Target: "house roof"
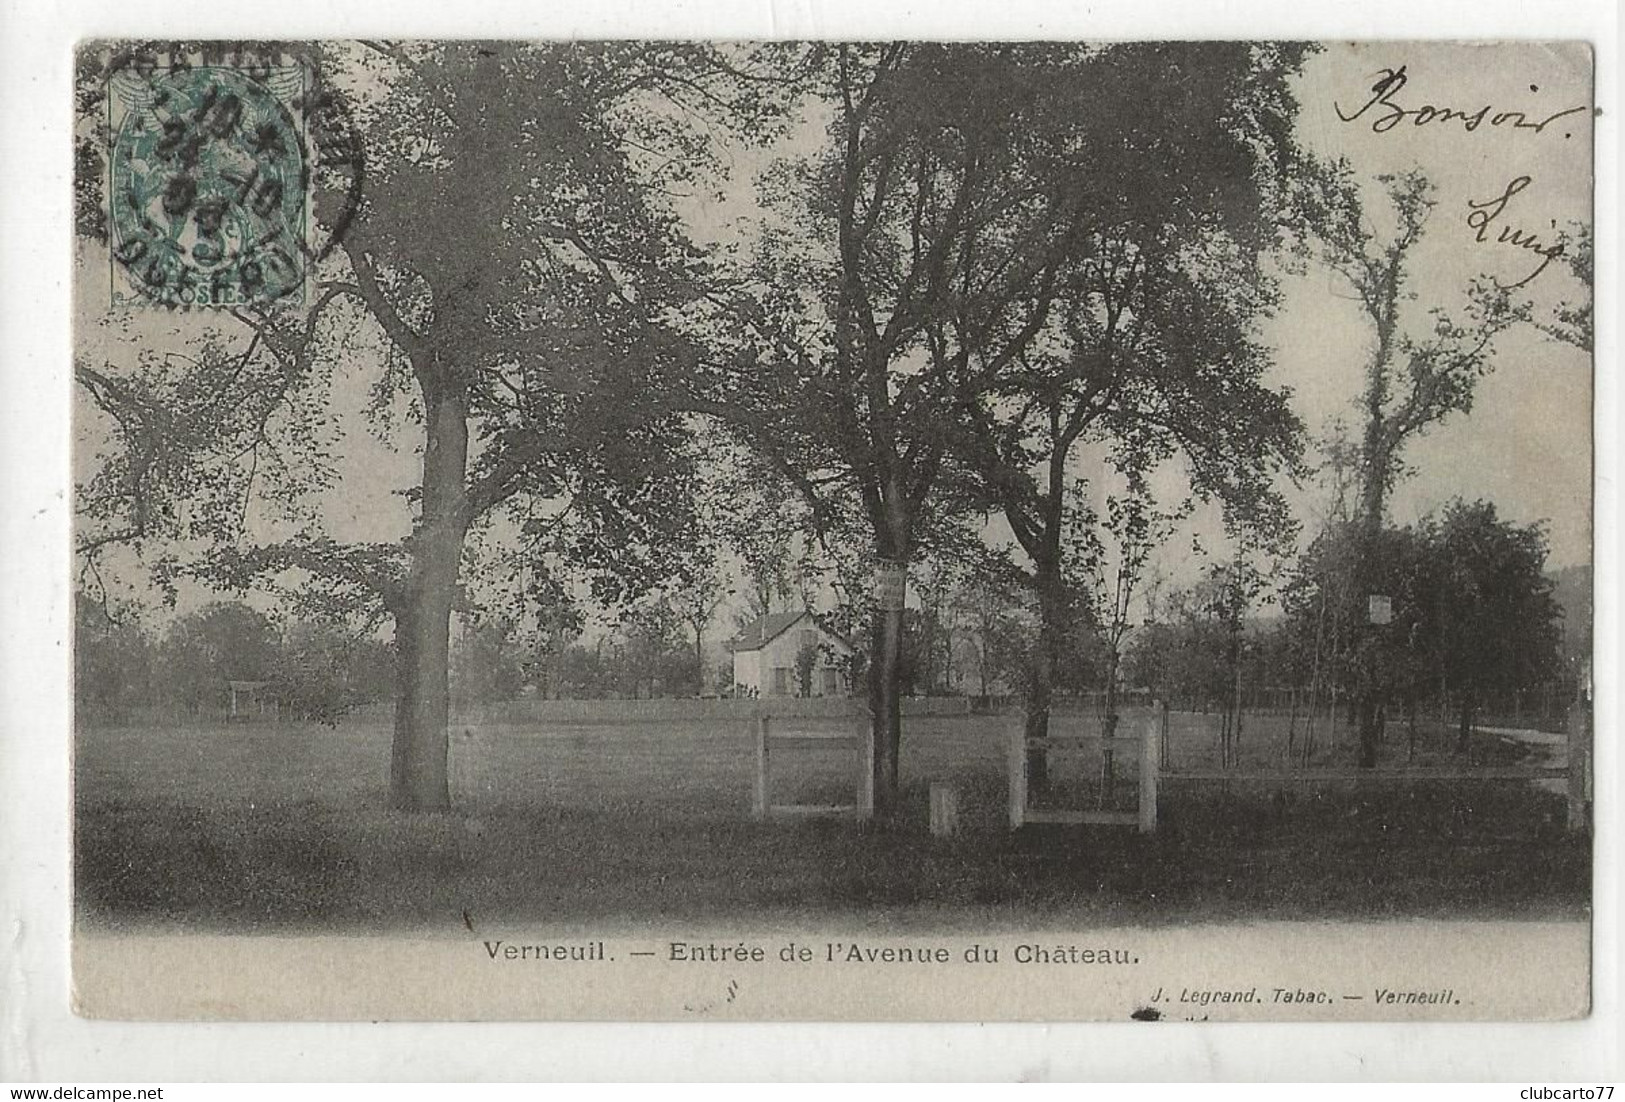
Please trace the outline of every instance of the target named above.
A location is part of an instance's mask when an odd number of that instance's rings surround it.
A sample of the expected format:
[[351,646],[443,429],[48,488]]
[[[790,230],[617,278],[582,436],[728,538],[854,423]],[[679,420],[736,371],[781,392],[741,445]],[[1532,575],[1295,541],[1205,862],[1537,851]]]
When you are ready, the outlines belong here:
[[730,650],[735,652],[757,650],[773,640],[803,618],[811,618],[806,611],[794,611],[766,615],[743,627],[729,644]]

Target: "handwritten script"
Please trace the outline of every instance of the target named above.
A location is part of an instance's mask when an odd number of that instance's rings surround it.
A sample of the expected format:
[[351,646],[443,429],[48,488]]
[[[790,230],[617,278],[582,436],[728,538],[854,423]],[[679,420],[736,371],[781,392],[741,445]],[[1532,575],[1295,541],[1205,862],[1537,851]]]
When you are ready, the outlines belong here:
[[[1487,104],[1474,110],[1428,104],[1415,107],[1404,106],[1397,98],[1409,80],[1405,66],[1401,65],[1396,69],[1382,69],[1379,80],[1370,88],[1370,98],[1356,110],[1348,112],[1334,100],[1334,109],[1344,123],[1367,122],[1372,132],[1380,134],[1386,133],[1406,122],[1417,128],[1433,124],[1459,123],[1466,132],[1475,132],[1484,126],[1541,133],[1556,120],[1587,111],[1586,105],[1567,108],[1543,117],[1533,116],[1522,110],[1497,110],[1494,105]],[[1539,91],[1532,84],[1531,91]]]
[[1552,261],[1564,255],[1564,244],[1559,241],[1548,245],[1543,243],[1538,235],[1507,223],[1504,216],[1511,201],[1533,182],[1530,176],[1520,175],[1509,182],[1499,195],[1486,200],[1469,200],[1466,223],[1474,231],[1476,242],[1499,244],[1527,251],[1540,258],[1540,264],[1521,281],[1508,285],[1496,284],[1507,290],[1523,287],[1541,274]]

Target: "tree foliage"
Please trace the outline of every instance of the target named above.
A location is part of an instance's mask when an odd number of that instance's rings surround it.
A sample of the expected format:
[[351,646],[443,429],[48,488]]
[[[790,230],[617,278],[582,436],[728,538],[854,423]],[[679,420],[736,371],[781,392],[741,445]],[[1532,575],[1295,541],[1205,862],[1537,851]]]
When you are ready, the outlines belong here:
[[1346,165],[1336,165],[1321,178],[1321,188],[1302,191],[1306,228],[1323,263],[1348,284],[1368,329],[1370,341],[1363,387],[1358,402],[1360,421],[1358,514],[1369,531],[1381,526],[1388,493],[1405,472],[1403,453],[1408,441],[1454,414],[1471,411],[1477,381],[1493,367],[1493,339],[1524,316],[1525,310],[1512,302],[1509,291],[1484,278],[1469,284],[1464,318],[1457,320],[1437,302],[1417,317],[1408,304],[1418,298],[1411,269],[1435,202],[1433,186],[1419,170],[1376,177],[1383,196],[1382,214],[1392,225],[1384,232],[1369,221],[1358,181]]
[[[1044,407],[1036,372],[1047,371],[1056,395],[1089,394],[1086,403],[1139,391],[1141,420],[1124,420],[1125,433],[1143,433],[1147,454],[1170,446],[1149,419],[1175,416],[1199,468],[1215,475],[1219,441],[1230,426],[1260,421],[1253,368],[1238,366],[1223,334],[1175,331],[1175,317],[1229,287],[1245,299],[1249,261],[1275,232],[1239,222],[1229,242],[1201,237],[1227,213],[1255,207],[1268,178],[1258,163],[1285,153],[1292,102],[1285,83],[1297,57],[1292,49],[1223,44],[1086,46],[1038,44],[834,46],[816,50],[805,87],[829,123],[813,154],[782,164],[769,180],[775,209],[751,276],[758,295],[741,324],[755,339],[736,365],[733,422],[784,469],[823,523],[853,516],[874,558],[909,563],[975,502],[956,473],[955,439],[978,411],[990,419],[999,400]],[[877,719],[877,787],[886,798],[895,784],[903,617],[896,611],[877,618],[871,637],[871,706]],[[1154,334],[1156,365],[1141,367],[1153,345],[1133,347],[1134,372],[1098,368],[1100,342],[1114,342],[1119,319],[1125,328]],[[1144,256],[1188,256],[1188,295],[1137,281]],[[989,425],[977,453],[1026,448],[1032,428],[1020,415],[1014,439]],[[1032,460],[1024,454],[1005,464],[1023,479]],[[1276,406],[1276,428],[1290,437],[1293,421]],[[1185,420],[1184,405],[1194,400],[1205,415]],[[1167,172],[1170,162],[1201,167],[1199,172]],[[1064,347],[1069,329],[1082,347]]]
[[[81,361],[77,377],[114,428],[115,446],[82,497],[80,551],[90,558],[112,542],[203,540],[208,555],[160,564],[231,589],[291,579],[292,596],[326,611],[392,619],[401,671],[392,773],[396,802],[414,808],[446,807],[448,626],[469,533],[505,524],[515,535],[498,540],[519,556],[553,555],[587,575],[603,600],[640,593],[675,573],[691,522],[692,454],[674,395],[689,388],[702,357],[675,322],[705,294],[706,264],[675,216],[670,191],[698,185],[714,162],[704,119],[752,133],[767,120],[776,83],[754,80],[714,48],[673,44],[371,43],[302,50],[346,132],[348,177],[315,176],[314,212],[331,230],[329,245],[312,263],[310,302],[234,308],[218,328],[191,333],[190,352],[127,366]],[[411,531],[405,538],[346,543],[323,531],[303,496],[333,484],[331,380],[339,367],[372,374],[374,432],[422,460],[422,478],[405,493]],[[94,120],[103,70],[82,68],[80,107]],[[246,522],[265,497],[283,507],[270,539]],[[339,89],[359,83],[372,92],[351,102]],[[81,197],[95,195],[98,178],[80,177]]]
[[1465,503],[1457,500],[1424,525],[1425,537],[1433,552],[1426,582],[1436,588],[1437,612],[1431,635],[1446,686],[1458,700],[1462,750],[1476,713],[1493,691],[1534,686],[1558,670],[1561,636],[1561,613],[1553,594],[1553,584],[1544,572],[1547,548],[1541,525],[1519,526],[1500,520],[1494,505],[1484,502]]
[[80,591],[76,596],[75,701],[87,720],[143,721],[158,717],[220,718],[228,707],[228,681],[261,682],[256,694],[262,701],[274,702],[280,718],[333,723],[356,705],[387,698],[392,689],[391,657],[385,643],[332,624],[295,619],[279,622],[240,601],[215,601],[180,615],[159,632],[150,626],[147,618],[128,608],[112,619],[100,600]]
[[1346,583],[1371,539],[1353,523],[1330,528],[1313,543],[1283,595],[1298,676],[1303,679],[1309,663],[1324,657],[1321,676],[1352,698],[1372,697],[1380,707],[1392,704],[1413,710],[1417,700],[1444,692],[1457,704],[1462,746],[1480,707],[1491,695],[1536,687],[1559,671],[1562,615],[1545,572],[1546,542],[1541,525],[1520,526],[1500,519],[1492,503],[1456,501],[1411,527],[1381,529],[1366,575],[1391,602],[1392,618],[1388,623],[1371,622],[1367,593]]
[[1594,338],[1593,304],[1594,278],[1594,229],[1589,223],[1574,225],[1562,240],[1564,264],[1582,294],[1577,299],[1560,301],[1552,310],[1549,317],[1536,322],[1537,326],[1551,338],[1587,352],[1592,351]]

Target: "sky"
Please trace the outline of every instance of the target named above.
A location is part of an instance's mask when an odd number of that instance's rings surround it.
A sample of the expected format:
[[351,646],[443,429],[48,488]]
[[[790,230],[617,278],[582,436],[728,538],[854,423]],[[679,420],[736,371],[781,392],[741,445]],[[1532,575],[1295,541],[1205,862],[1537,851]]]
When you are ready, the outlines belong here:
[[[1555,229],[1591,217],[1591,129],[1588,109],[1562,116],[1538,132],[1528,124],[1590,102],[1590,54],[1583,46],[1381,44],[1329,44],[1310,58],[1298,83],[1300,140],[1318,154],[1345,158],[1362,179],[1419,167],[1436,186],[1436,204],[1413,266],[1414,316],[1433,306],[1459,311],[1468,281],[1485,274],[1509,284],[1528,276],[1540,259],[1494,239],[1501,224],[1550,237]],[[1471,415],[1457,415],[1411,444],[1404,457],[1417,472],[1398,486],[1390,499],[1393,520],[1405,524],[1457,497],[1490,499],[1513,522],[1547,524],[1553,569],[1591,560],[1591,361],[1589,355],[1523,328],[1497,339],[1494,371],[1480,383]],[[1270,381],[1293,390],[1295,407],[1313,435],[1339,414],[1352,420],[1371,338],[1339,277],[1312,264],[1301,273],[1283,276],[1284,304],[1261,334],[1276,355]],[[398,491],[414,481],[421,461],[408,442],[393,447],[360,430],[359,411],[376,372],[376,342],[362,339],[350,359],[328,362],[335,404],[350,427],[340,449],[341,490],[319,503],[324,522],[337,539],[386,539],[406,534],[410,515]],[[106,254],[82,246],[78,265],[79,351],[126,364],[141,347],[165,345],[196,331],[200,317],[137,309],[109,315]],[[698,240],[726,241],[759,215],[753,197],[754,178],[766,157],[731,149],[723,202],[695,199],[682,206]],[[1408,82],[1390,96],[1403,109],[1449,108],[1471,116],[1488,106],[1483,122],[1470,132],[1459,117],[1382,127],[1385,106],[1360,112],[1381,72],[1402,66]],[[1196,568],[1187,551],[1192,534],[1213,548],[1225,545],[1213,509],[1199,512],[1159,563],[1176,582]],[[1562,266],[1554,263],[1524,289],[1540,306],[1583,293]],[[75,476],[87,475],[105,430],[80,397]],[[1283,487],[1301,523],[1312,534],[1326,497],[1317,486]],[[1467,217],[1523,176],[1529,179],[1505,204],[1483,241]],[[110,561],[110,571],[127,585],[138,585],[139,573],[123,555]],[[805,142],[818,128],[810,124],[787,137],[776,153]]]
[[[1317,153],[1343,157],[1366,176],[1420,168],[1437,187],[1437,198],[1415,268],[1416,305],[1456,306],[1468,281],[1483,273],[1511,285],[1531,273],[1540,261],[1495,239],[1479,242],[1468,203],[1492,201],[1521,176],[1531,181],[1507,203],[1492,228],[1507,224],[1551,237],[1553,228],[1591,219],[1592,188],[1590,112],[1565,116],[1539,133],[1489,125],[1500,112],[1523,111],[1532,122],[1591,101],[1590,51],[1581,45],[1332,45],[1309,62],[1300,85],[1300,137]],[[1420,472],[1396,488],[1392,503],[1393,517],[1402,524],[1456,496],[1492,499],[1507,518],[1523,523],[1549,521],[1553,566],[1591,561],[1591,357],[1530,330],[1517,330],[1497,340],[1494,371],[1480,383],[1472,414],[1453,418],[1410,446],[1406,458]],[[1369,341],[1343,285],[1314,269],[1288,284],[1286,303],[1268,334],[1277,350],[1275,378],[1294,388],[1300,413],[1312,431],[1353,406]],[[1404,65],[1408,81],[1391,99],[1410,110],[1432,105],[1473,113],[1490,104],[1487,120],[1471,133],[1459,122],[1403,123],[1380,134],[1371,129],[1376,110],[1345,123],[1367,100],[1376,74]],[[1556,263],[1524,288],[1539,306],[1583,293]]]

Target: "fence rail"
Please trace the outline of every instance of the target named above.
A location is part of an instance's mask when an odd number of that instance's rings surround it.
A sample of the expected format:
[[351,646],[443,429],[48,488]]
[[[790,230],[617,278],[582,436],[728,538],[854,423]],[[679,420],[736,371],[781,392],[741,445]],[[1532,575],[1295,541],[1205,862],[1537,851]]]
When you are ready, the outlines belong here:
[[[874,743],[872,729],[867,720],[845,732],[778,730],[775,722],[787,718],[780,714],[760,711],[754,714],[756,751],[753,797],[753,815],[759,819],[781,816],[832,816],[849,815],[858,820],[866,820],[872,817],[874,809]],[[833,747],[855,750],[857,775],[854,802],[850,804],[794,804],[773,802],[772,767],[775,751],[798,749],[824,749]]]
[[1347,781],[1410,782],[1430,781],[1567,779],[1569,771],[1566,766],[1465,766],[1383,767],[1336,766],[1282,769],[1234,769],[1213,768],[1168,770],[1161,773],[1162,780],[1175,781],[1297,782],[1316,783]]
[[[1068,824],[1136,826],[1142,834],[1155,832],[1157,824],[1157,783],[1162,749],[1165,709],[1153,708],[1140,722],[1140,732],[1137,736],[1067,735],[1028,738],[1023,715],[1018,717],[1010,732],[1007,754],[1009,789],[1009,820],[1012,830],[1028,824]],[[1030,806],[1029,764],[1031,752],[1038,750],[1098,746],[1109,752],[1113,747],[1128,744],[1139,745],[1139,803],[1136,811],[1117,811],[1102,809],[1037,809]]]
[[[779,717],[816,718],[868,717],[867,700],[861,697],[767,697],[754,699],[738,698],[713,699],[693,698],[548,700],[528,699],[459,708],[456,717],[463,722],[511,723],[647,721],[682,719],[714,719],[747,721],[764,709]],[[971,697],[917,697],[902,700],[904,716],[952,716],[972,714]]]
[[[1473,781],[1564,781],[1568,830],[1579,833],[1589,829],[1593,788],[1591,712],[1583,706],[1572,707],[1567,718],[1567,761],[1565,765],[1507,766],[1462,765],[1361,767],[1327,766],[1292,768],[1167,768],[1168,705],[1157,701],[1141,719],[1138,736],[1066,735],[1028,738],[1023,716],[1012,728],[1008,745],[1009,822],[1013,830],[1028,824],[1076,824],[1137,826],[1142,833],[1154,832],[1157,826],[1159,785],[1163,782],[1296,784],[1348,782],[1382,784],[1402,784]],[[1108,751],[1115,745],[1137,743],[1141,748],[1139,759],[1139,806],[1137,811],[1035,809],[1029,806],[1029,765],[1031,752],[1049,749],[1097,746]]]

